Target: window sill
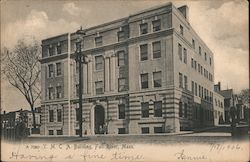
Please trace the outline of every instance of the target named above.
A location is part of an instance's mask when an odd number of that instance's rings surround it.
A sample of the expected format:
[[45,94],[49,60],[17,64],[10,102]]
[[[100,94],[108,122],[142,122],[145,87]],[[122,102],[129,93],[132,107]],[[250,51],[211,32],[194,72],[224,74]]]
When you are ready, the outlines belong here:
[[163,57],[158,57],[156,58],[152,58],[152,60],[161,60],[162,58]]
[[100,69],[96,70],[95,68],[94,72],[100,72],[104,71],[104,69]]

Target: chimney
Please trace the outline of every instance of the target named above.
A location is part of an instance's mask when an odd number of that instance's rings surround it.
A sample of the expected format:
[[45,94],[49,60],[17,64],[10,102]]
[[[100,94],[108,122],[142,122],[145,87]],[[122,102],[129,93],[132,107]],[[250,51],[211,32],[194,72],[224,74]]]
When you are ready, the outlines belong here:
[[6,114],[6,113],[5,109],[3,113]]
[[218,82],[218,90],[221,91],[221,82]]
[[189,10],[187,5],[184,5],[178,8],[178,9],[186,19],[188,22],[189,17],[188,16],[188,10]]

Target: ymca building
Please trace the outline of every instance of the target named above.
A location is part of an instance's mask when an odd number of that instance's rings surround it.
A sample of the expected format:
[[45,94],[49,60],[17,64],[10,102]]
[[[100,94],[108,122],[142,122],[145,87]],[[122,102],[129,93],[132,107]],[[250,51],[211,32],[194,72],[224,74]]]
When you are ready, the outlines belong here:
[[[86,35],[82,35],[82,53],[87,56],[87,63],[83,65],[83,111],[82,115],[83,127],[82,133],[87,135],[104,134],[148,134],[178,132],[184,130],[190,130],[214,125],[213,103],[214,83],[214,59],[213,54],[193,29],[189,22],[187,5],[177,8],[171,3],[142,11],[120,19],[83,30]],[[42,118],[41,135],[64,135],[73,136],[79,134],[79,100],[79,84],[78,79],[79,68],[75,62],[76,41],[79,36],[75,33],[67,33],[42,40],[41,76],[42,98],[41,102],[42,112]]]

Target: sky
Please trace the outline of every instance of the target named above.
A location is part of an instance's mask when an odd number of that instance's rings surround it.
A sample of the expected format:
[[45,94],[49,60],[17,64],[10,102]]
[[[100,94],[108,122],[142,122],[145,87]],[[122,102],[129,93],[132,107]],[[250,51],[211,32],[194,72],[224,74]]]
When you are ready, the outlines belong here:
[[[6,47],[10,49],[14,47],[18,39],[33,36],[39,41],[55,35],[76,31],[80,26],[86,28],[124,17],[142,10],[169,2],[166,0],[96,0],[89,1],[85,0],[38,0],[34,1],[16,0],[1,0],[1,48]],[[189,8],[189,22],[196,32],[208,46],[214,54],[215,68],[215,83],[220,81],[222,85],[222,89],[233,88],[236,93],[245,88],[249,88],[249,51],[248,24],[249,20],[248,13],[248,2],[244,0],[233,1],[227,0],[209,0],[181,1],[171,1],[177,8],[186,4]],[[23,96],[5,80],[1,79],[1,104],[2,110],[11,111],[21,108],[28,109],[29,107]]]

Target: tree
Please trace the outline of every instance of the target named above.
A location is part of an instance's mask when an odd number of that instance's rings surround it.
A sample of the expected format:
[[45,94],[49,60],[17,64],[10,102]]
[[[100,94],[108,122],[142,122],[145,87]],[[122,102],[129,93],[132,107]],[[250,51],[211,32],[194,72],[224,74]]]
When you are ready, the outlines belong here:
[[249,98],[250,94],[250,90],[248,89],[244,89],[240,92],[239,96],[241,99],[244,106],[244,120],[248,122],[248,123],[250,122],[249,118],[250,108],[250,102]]
[[1,62],[2,66],[1,72],[3,75],[13,87],[17,88],[25,98],[29,105],[32,112],[33,118],[33,127],[36,128],[35,114],[35,110],[34,107],[36,102],[39,98],[41,94],[40,83],[40,72],[41,74],[39,58],[41,54],[41,50],[39,44],[33,37],[32,42],[28,43],[26,39],[21,39],[19,40],[14,48],[10,50],[10,49],[5,48],[3,53],[2,54]]
[[243,104],[249,106],[249,102],[250,102],[249,98],[250,94],[250,90],[248,89],[243,89],[243,91],[242,89],[239,95],[239,96],[241,99]]

